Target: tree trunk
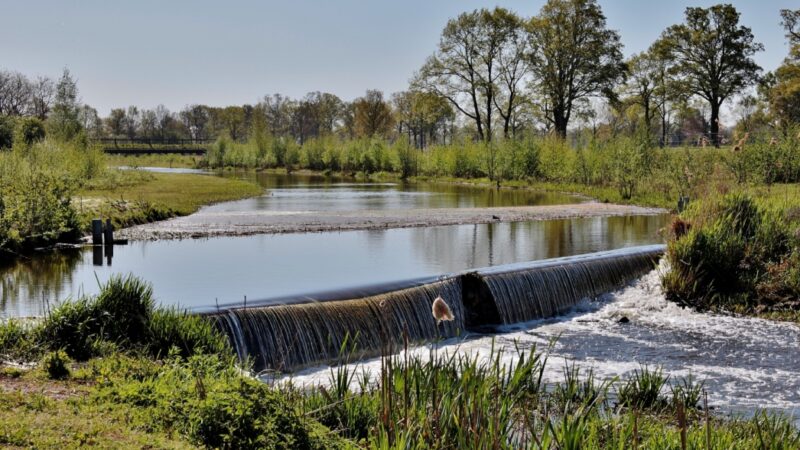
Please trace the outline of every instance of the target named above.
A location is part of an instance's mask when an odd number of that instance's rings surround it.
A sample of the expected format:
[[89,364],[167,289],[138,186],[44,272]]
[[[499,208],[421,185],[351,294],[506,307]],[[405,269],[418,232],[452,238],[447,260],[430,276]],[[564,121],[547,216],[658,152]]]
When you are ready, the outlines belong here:
[[719,148],[720,144],[719,133],[719,124],[720,102],[714,100],[711,102],[711,118],[709,126],[710,132],[710,137],[711,141],[715,147]]
[[553,111],[554,126],[557,133],[561,138],[566,138],[567,134],[568,119],[567,119],[565,110],[561,107],[555,107]]

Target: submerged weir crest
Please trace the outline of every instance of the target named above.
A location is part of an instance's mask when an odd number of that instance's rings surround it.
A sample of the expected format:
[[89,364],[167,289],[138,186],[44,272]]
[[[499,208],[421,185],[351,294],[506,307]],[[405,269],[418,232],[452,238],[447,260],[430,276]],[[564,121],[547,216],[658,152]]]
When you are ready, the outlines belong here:
[[[405,340],[416,343],[457,336],[472,331],[486,331],[498,326],[557,316],[569,310],[578,302],[619,288],[653,269],[664,250],[664,245],[651,245],[575,256],[499,266],[447,275],[432,279],[421,279],[370,287],[356,291],[339,291],[257,303],[246,307],[239,305],[203,313],[228,337],[240,360],[251,359],[255,370],[289,370],[335,360],[347,349],[353,349],[352,359],[379,355],[382,349],[398,349]],[[440,295],[453,311],[454,321],[437,323],[431,313],[431,304]]]

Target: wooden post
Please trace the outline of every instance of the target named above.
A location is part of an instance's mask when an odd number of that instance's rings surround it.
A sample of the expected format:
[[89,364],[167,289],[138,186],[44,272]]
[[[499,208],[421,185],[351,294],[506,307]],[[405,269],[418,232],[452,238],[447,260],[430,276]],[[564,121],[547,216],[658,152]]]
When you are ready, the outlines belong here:
[[97,246],[98,245],[102,245],[103,241],[103,225],[101,219],[92,219],[92,241],[93,245]]
[[105,244],[110,246],[114,244],[113,231],[113,226],[111,220],[112,219],[107,219],[106,222],[105,226],[104,233]]

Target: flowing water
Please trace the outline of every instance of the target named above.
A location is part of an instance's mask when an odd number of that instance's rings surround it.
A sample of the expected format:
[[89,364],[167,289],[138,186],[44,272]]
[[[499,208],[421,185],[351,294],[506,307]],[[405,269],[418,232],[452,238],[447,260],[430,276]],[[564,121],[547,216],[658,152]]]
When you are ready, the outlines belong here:
[[[505,352],[509,364],[517,349],[550,351],[545,378],[550,383],[563,381],[563,366],[568,363],[586,370],[591,368],[600,379],[607,379],[628,374],[644,365],[663,368],[664,372],[674,377],[691,376],[704,382],[709,394],[709,403],[727,413],[749,415],[759,407],[800,417],[800,326],[758,319],[705,314],[683,309],[665,300],[660,285],[660,271],[664,270],[663,264],[626,288],[603,296],[594,301],[582,301],[566,314],[558,317],[502,327],[500,334],[486,335],[475,334],[446,340],[440,343],[438,352],[457,352],[486,357],[493,347]],[[330,374],[329,367],[321,366],[288,375],[296,385],[327,384]],[[353,365],[378,374],[380,361],[372,359]],[[429,345],[410,350],[423,359],[430,354]],[[630,319],[626,324],[619,321],[624,317]]]
[[[527,318],[545,318],[559,315],[585,298],[591,298],[620,286],[653,268],[665,247],[656,245],[510,265],[447,275],[435,281],[413,281],[404,286],[388,286],[382,293],[377,286],[374,294],[363,295],[347,290],[326,294],[326,300],[298,298],[277,304],[241,306],[210,312],[209,316],[229,338],[241,361],[252,359],[256,370],[293,370],[313,363],[337,359],[349,344],[359,357],[379,353],[382,345],[399,344],[407,338],[412,344],[437,338],[457,336],[471,330],[491,328],[515,322],[518,316],[509,316],[509,310]],[[430,311],[437,295],[452,309],[452,319],[438,324]]]

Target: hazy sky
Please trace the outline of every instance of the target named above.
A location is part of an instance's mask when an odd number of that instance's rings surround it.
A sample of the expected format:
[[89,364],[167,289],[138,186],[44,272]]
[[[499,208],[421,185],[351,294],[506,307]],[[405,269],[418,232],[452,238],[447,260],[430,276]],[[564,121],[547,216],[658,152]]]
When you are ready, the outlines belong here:
[[[105,116],[112,107],[134,104],[149,108],[161,103],[175,111],[190,103],[217,105],[253,103],[266,94],[278,92],[297,98],[312,90],[328,91],[348,100],[363,94],[367,88],[377,88],[389,93],[405,89],[409,78],[435,48],[446,20],[473,8],[505,6],[527,17],[537,12],[545,0],[515,0],[491,2],[443,0],[351,0],[219,1],[0,0],[0,68],[57,77],[66,65],[78,79],[82,99]],[[681,21],[686,6],[709,6],[718,2],[700,1],[600,0],[610,27],[620,31],[626,55],[646,49],[667,26]],[[742,22],[752,28],[757,40],[767,47],[755,60],[769,71],[778,66],[788,51],[779,22],[778,9],[799,7],[796,0],[732,1],[742,14]]]

